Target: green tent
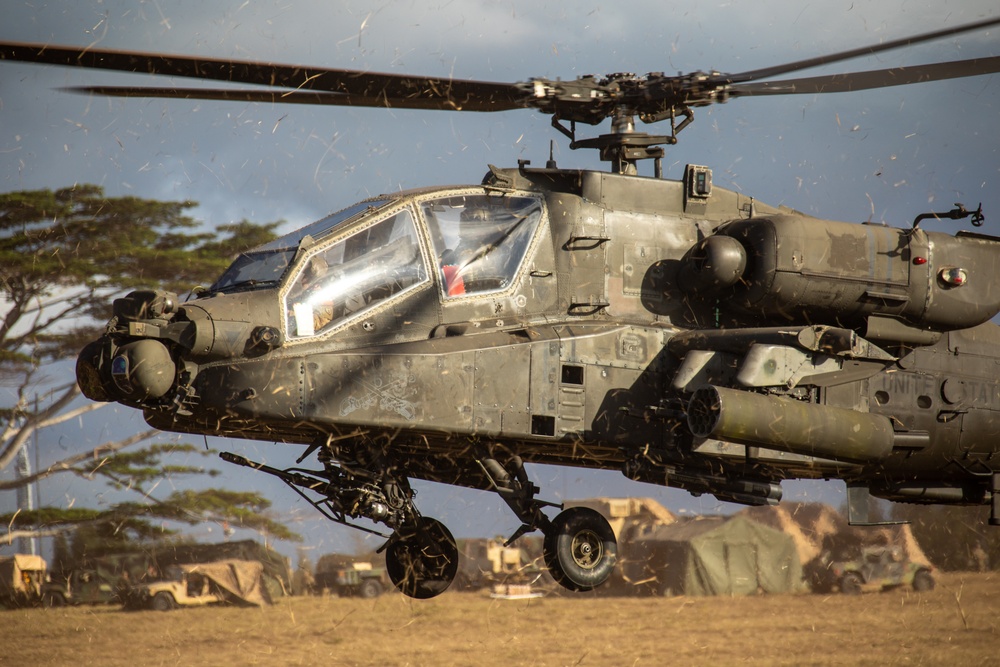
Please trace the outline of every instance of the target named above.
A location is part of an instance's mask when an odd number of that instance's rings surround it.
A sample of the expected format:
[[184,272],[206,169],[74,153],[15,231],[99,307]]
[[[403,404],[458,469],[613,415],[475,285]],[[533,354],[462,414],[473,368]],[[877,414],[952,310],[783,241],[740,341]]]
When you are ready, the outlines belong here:
[[642,578],[651,583],[662,593],[668,595],[743,595],[759,593],[784,593],[804,590],[802,567],[794,542],[789,535],[740,516],[701,518],[654,528],[637,536],[629,545],[628,561],[633,564],[641,563],[646,576],[631,576],[633,580]]

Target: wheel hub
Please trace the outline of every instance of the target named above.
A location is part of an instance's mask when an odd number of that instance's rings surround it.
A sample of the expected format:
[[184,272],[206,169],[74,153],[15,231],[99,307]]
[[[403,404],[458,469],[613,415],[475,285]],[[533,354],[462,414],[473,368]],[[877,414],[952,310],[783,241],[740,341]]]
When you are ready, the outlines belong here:
[[584,531],[574,536],[572,547],[572,552],[574,560],[579,567],[587,569],[592,569],[599,564],[603,556],[603,548],[602,543],[598,536],[592,531]]

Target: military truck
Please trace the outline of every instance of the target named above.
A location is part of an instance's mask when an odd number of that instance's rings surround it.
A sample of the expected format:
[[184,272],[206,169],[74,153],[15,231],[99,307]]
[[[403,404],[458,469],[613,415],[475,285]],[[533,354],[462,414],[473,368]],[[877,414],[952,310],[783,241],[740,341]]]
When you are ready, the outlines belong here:
[[[290,592],[290,577],[287,558],[275,551],[252,540],[242,540],[213,544],[191,543],[167,544],[144,548],[140,551],[105,554],[83,560],[76,560],[60,564],[59,571],[68,573],[75,571],[94,571],[104,583],[116,587],[126,587],[129,581],[144,583],[151,580],[150,576],[161,579],[161,574],[173,565],[217,562],[226,560],[259,561],[263,567],[263,576],[269,599],[275,599]],[[70,574],[51,577],[54,587],[49,587],[54,593],[60,591],[58,587]],[[72,604],[69,596],[62,594],[67,603]]]
[[895,546],[864,547],[860,559],[830,562],[828,569],[829,577],[834,581],[843,594],[854,595],[867,591],[880,591],[903,586],[911,586],[917,592],[933,590],[935,583],[932,566],[915,562],[904,557],[901,549]]
[[44,581],[47,566],[45,560],[40,556],[28,554],[17,554],[7,557],[0,557],[0,607],[13,608],[38,605],[41,600],[41,587]]
[[99,604],[120,603],[122,595],[121,582],[116,581],[110,576],[95,569],[77,569],[60,575],[52,576],[41,586],[41,598],[44,607],[58,607],[66,605]]
[[514,545],[504,546],[504,538],[470,538],[457,540],[460,554],[459,569],[455,582],[457,588],[468,589],[492,588],[498,584],[516,584],[529,583],[537,579],[541,571],[540,546],[531,536],[523,536]]
[[150,609],[158,611],[167,611],[178,608],[230,603],[234,604],[260,606],[270,603],[262,578],[263,566],[257,561],[224,560],[212,563],[179,564],[167,567],[163,578],[131,587],[125,597],[124,606],[128,609]]
[[385,570],[384,557],[380,554],[371,552],[363,554],[330,553],[322,556],[316,564],[313,580],[312,591],[318,594],[328,593],[344,597],[352,597],[373,598],[392,587]]
[[322,573],[317,573],[315,585],[321,592],[325,590],[342,597],[358,597],[368,599],[377,597],[385,591],[388,585],[387,576],[384,568],[374,566],[372,562],[361,561],[344,564],[339,567],[325,569]]

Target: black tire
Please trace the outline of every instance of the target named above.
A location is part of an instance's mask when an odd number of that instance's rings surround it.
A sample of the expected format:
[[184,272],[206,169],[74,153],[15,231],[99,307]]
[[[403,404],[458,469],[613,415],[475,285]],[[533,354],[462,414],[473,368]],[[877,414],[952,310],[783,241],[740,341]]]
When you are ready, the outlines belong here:
[[914,576],[912,584],[914,590],[918,592],[927,592],[933,590],[935,586],[935,581],[929,570],[919,570]]
[[840,579],[840,589],[842,594],[849,595],[859,595],[862,591],[863,582],[858,574],[852,572],[848,572]]
[[46,592],[42,598],[42,606],[48,608],[54,608],[66,606],[66,599],[60,592]]
[[360,584],[358,591],[358,597],[365,599],[372,599],[378,597],[382,592],[382,586],[376,579],[367,579]]
[[161,591],[154,596],[151,602],[151,609],[158,611],[169,611],[174,609],[175,603],[173,596],[169,592]]
[[573,507],[557,515],[546,532],[543,548],[544,559],[553,578],[562,586],[573,591],[589,591],[604,583],[613,572],[617,559],[617,543],[613,530],[607,520],[595,510],[583,507]]
[[417,523],[400,527],[393,536],[386,551],[386,570],[392,582],[403,594],[416,599],[428,599],[443,593],[454,580],[458,570],[458,549],[454,538],[445,525],[434,519],[420,518]]

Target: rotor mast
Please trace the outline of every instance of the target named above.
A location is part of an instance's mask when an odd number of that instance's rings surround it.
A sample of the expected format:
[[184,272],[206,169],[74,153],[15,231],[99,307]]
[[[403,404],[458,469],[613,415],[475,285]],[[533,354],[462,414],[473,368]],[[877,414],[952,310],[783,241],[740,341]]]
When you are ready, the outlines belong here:
[[[623,106],[617,106],[611,116],[611,132],[590,138],[576,139],[575,123],[571,123],[570,129],[565,127],[558,116],[553,116],[552,125],[571,140],[570,148],[575,150],[583,148],[598,149],[601,161],[610,162],[612,172],[623,175],[638,175],[638,163],[642,160],[654,159],[654,173],[656,178],[662,178],[662,159],[665,154],[664,145],[672,145],[677,143],[677,133],[693,121],[693,113],[687,106],[680,110],[671,110],[671,135],[653,135],[635,130],[636,110]],[[683,115],[684,119],[679,125],[675,121],[677,115]]]

